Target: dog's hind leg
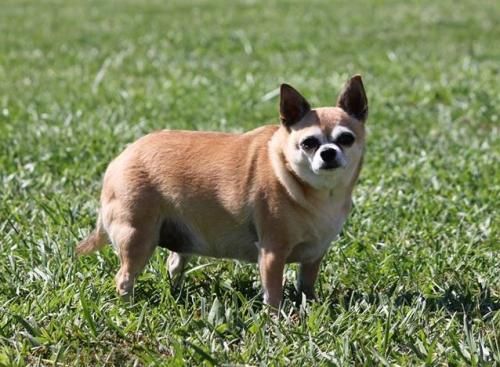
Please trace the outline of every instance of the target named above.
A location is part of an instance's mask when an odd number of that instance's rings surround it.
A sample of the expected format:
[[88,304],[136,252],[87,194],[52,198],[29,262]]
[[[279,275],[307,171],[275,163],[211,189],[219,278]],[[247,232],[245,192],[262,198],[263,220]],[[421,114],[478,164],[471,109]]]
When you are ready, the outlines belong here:
[[171,284],[174,289],[178,288],[182,283],[184,276],[184,272],[186,264],[189,260],[190,256],[171,251],[168,257],[167,261]]
[[129,300],[133,292],[134,283],[136,278],[146,265],[150,258],[155,248],[158,241],[158,231],[152,226],[145,226],[138,228],[128,225],[120,225],[117,227],[113,228],[111,238],[120,258],[121,267],[115,277],[117,291],[125,300]]

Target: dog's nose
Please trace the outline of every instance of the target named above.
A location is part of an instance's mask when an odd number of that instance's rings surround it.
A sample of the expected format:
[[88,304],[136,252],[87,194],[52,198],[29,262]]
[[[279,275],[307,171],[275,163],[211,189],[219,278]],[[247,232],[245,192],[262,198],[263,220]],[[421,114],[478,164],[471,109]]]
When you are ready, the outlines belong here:
[[324,162],[329,163],[335,160],[336,156],[337,153],[335,149],[324,149],[320,154],[321,157]]

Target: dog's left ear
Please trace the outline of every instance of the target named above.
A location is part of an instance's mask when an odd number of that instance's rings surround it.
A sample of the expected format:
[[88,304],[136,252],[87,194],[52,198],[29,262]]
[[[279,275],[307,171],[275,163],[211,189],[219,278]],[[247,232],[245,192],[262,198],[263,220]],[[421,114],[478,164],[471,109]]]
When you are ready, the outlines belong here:
[[288,128],[290,127],[302,119],[311,109],[310,105],[304,97],[295,89],[291,86],[287,84],[281,84],[280,89],[280,118],[283,125]]
[[360,75],[355,75],[347,82],[343,90],[337,100],[337,107],[340,107],[350,115],[363,122],[366,121],[368,114],[368,102],[363,84],[362,79]]

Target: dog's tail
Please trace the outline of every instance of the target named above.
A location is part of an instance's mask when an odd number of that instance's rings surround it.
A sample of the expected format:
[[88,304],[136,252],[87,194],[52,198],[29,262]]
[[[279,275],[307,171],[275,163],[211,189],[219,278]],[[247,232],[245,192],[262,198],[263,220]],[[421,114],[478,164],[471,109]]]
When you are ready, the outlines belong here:
[[97,221],[96,228],[92,231],[88,237],[80,242],[79,243],[76,248],[76,253],[79,255],[84,255],[89,254],[102,248],[108,241],[108,237],[103,227],[100,214]]

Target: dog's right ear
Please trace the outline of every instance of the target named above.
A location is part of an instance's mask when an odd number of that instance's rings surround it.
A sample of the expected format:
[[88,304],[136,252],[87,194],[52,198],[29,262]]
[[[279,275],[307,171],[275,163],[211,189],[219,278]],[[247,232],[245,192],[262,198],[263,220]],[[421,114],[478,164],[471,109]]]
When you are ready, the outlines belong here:
[[302,119],[311,109],[310,105],[304,97],[295,89],[291,86],[287,84],[281,84],[280,89],[280,118],[283,125],[288,128],[290,127]]

